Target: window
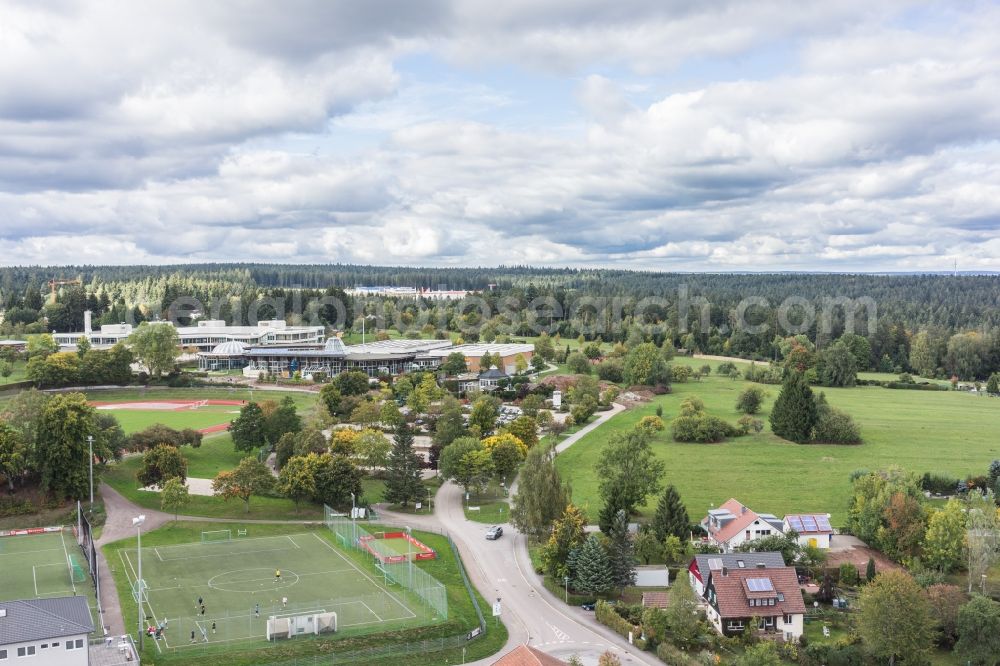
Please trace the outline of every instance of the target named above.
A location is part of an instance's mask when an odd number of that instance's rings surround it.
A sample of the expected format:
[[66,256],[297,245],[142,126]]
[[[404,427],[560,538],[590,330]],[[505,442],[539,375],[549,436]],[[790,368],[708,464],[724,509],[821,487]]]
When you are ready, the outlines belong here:
[[[76,639],[76,648],[81,649],[79,648],[83,648],[83,643],[84,643],[83,639]],[[145,583],[142,584],[145,585]]]
[[49,645],[48,643],[44,643],[39,647],[42,649],[46,649],[50,646]]
[[731,630],[744,630],[744,624],[742,620],[728,620],[727,623],[727,628]]
[[35,646],[31,645],[33,646],[21,647],[17,649],[18,653],[18,657],[31,656],[35,655]]
[[60,645],[60,642],[56,641],[51,644],[54,649]]
[[0,660],[6,660],[8,655],[8,653],[6,649],[0,649]]
[[737,560],[737,564],[738,568],[745,568],[745,562],[742,560]]
[[65,644],[65,649],[68,650],[72,650],[73,648],[73,642],[72,640],[68,640]]
[[789,625],[793,623],[793,616],[790,614],[787,614],[783,615],[783,623],[787,625]]
[[783,593],[779,592],[777,595],[778,601],[782,602],[784,601],[784,597]]

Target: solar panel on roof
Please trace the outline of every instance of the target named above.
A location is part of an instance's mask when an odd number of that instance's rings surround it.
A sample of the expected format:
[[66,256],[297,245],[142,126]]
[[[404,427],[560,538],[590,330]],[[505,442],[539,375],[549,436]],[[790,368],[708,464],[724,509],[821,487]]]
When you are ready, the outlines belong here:
[[748,589],[752,592],[764,592],[773,591],[773,586],[769,578],[748,578],[746,582]]
[[720,570],[723,568],[722,559],[720,558],[711,558],[708,560],[709,570]]
[[831,531],[832,529],[829,520],[828,516],[818,516],[817,521],[820,529],[826,531]]

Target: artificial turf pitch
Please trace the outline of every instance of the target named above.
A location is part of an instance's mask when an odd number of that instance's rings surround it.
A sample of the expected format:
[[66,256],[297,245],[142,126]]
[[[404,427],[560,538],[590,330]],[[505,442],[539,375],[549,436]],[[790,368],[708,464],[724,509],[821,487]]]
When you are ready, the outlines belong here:
[[[317,532],[255,538],[234,536],[229,540],[142,548],[142,576],[146,587],[145,626],[167,625],[162,639],[155,644],[161,649],[191,646],[193,630],[195,645],[244,641],[265,641],[267,617],[313,612],[337,612],[338,634],[372,633],[424,625],[440,620],[431,609],[420,603],[414,595],[398,586],[388,585],[369,562],[345,553]],[[119,549],[119,559],[134,589],[138,570],[136,549]],[[276,569],[281,571],[281,580],[275,578]],[[201,597],[206,611],[197,603]]]

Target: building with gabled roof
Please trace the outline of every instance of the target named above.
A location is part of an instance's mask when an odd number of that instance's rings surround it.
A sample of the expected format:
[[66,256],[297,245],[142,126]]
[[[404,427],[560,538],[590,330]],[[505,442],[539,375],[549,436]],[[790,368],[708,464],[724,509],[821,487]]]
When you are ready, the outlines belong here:
[[89,664],[89,635],[95,628],[86,597],[80,596],[0,601],[0,664],[16,658],[32,658],[24,662],[37,666],[61,665],[84,666]]
[[709,510],[708,514],[700,523],[707,535],[707,540],[725,553],[733,552],[739,545],[758,538],[783,533],[784,527],[782,521],[772,514],[757,514],[734,498],[730,499],[718,508]]
[[705,554],[699,554],[694,557],[688,567],[689,582],[698,596],[703,597],[706,583],[712,570],[721,571],[724,567],[734,570],[741,570],[757,568],[781,568],[786,566],[782,554],[778,552],[754,552],[752,553]]
[[787,566],[771,567],[760,564],[751,568],[733,569],[726,566],[710,570],[702,596],[708,607],[706,616],[719,633],[729,636],[741,634],[749,630],[780,635],[785,641],[795,641],[802,635],[805,606],[795,569]]
[[492,666],[566,666],[566,662],[526,645],[521,645],[509,652],[493,663]]

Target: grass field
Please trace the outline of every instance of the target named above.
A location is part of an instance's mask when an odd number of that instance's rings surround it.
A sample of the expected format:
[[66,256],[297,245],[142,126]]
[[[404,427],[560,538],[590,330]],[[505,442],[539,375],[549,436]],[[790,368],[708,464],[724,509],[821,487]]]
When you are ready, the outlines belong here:
[[[191,631],[195,631],[195,645],[243,642],[265,642],[268,616],[321,611],[337,613],[337,634],[343,636],[402,629],[442,620],[401,588],[387,588],[374,574],[351,559],[319,531],[278,536],[244,537],[233,536],[232,540],[207,543],[200,542],[143,548],[143,578],[149,591],[146,611],[154,624],[169,618],[170,629],[156,645],[164,649],[189,647]],[[131,585],[136,581],[137,551],[128,548],[118,550],[119,559]],[[204,598],[205,613],[199,609],[196,599]],[[275,579],[275,570],[281,570],[281,579]]]
[[239,415],[240,406],[205,405],[190,409],[169,410],[161,409],[99,409],[103,412],[113,415],[127,434],[141,431],[155,424],[162,424],[175,429],[191,428],[197,430],[228,423]]
[[[655,398],[653,402],[621,414],[589,434],[557,458],[557,467],[572,486],[574,501],[585,508],[593,522],[601,506],[595,469],[602,446],[611,434],[633,427],[642,416],[653,414],[660,404],[669,429],[657,435],[652,445],[656,455],[667,464],[663,482],[677,485],[693,521],[699,519],[711,505],[717,506],[733,495],[757,511],[781,514],[797,512],[830,512],[836,526],[845,522],[851,471],[896,465],[921,473],[928,471],[955,475],[984,474],[991,460],[1000,457],[1000,401],[959,392],[920,392],[867,387],[824,390],[830,403],[850,413],[860,425],[865,442],[858,446],[797,445],[771,435],[767,419],[780,386],[763,386],[769,395],[759,416],[766,425],[763,433],[735,439],[719,444],[684,444],[671,441],[668,422],[677,415],[681,401],[692,394],[702,398],[709,412],[734,424],[739,416],[734,407],[738,393],[751,383],[712,375],[700,381],[673,385],[673,393]],[[697,366],[720,362],[686,358],[674,361]]]
[[[86,560],[71,531],[67,527],[60,532],[49,532],[40,534],[0,537],[0,600],[28,599],[83,595],[87,596],[96,628],[101,626],[96,608],[96,600]],[[74,580],[68,562],[69,558],[80,567]]]
[[[338,602],[353,601],[342,580],[355,592],[367,592],[402,616],[402,609],[385,595],[399,596],[399,586],[382,587],[368,556],[354,551],[341,551],[325,527],[314,529],[297,524],[172,523],[143,535],[143,577],[151,589],[150,600],[156,608],[158,593],[148,572],[152,570],[173,587],[175,574],[156,570],[156,566],[177,567],[177,576],[193,587],[182,593],[162,589],[163,594],[178,594],[177,598],[163,597],[165,603],[180,610],[177,619],[169,617],[168,641],[180,641],[180,649],[158,650],[147,640],[142,661],[152,664],[211,663],[215,666],[244,666],[326,654],[400,647],[399,658],[405,658],[408,666],[460,663],[464,650],[453,648],[414,653],[407,651],[408,643],[462,634],[478,624],[473,605],[461,581],[454,555],[445,537],[414,530],[414,536],[438,552],[438,559],[415,564],[446,586],[449,618],[445,621],[428,620],[426,607],[410,599],[401,600],[419,618],[410,618],[411,625],[393,629],[394,620],[362,626],[319,639],[299,638],[271,645],[257,639],[223,642],[218,618],[214,644],[208,619],[209,642],[190,643],[190,630],[200,631],[196,625],[188,628],[180,618],[188,618],[188,624],[203,622],[195,607],[199,589],[205,591],[206,618],[220,613],[223,604],[235,604],[228,632],[255,631],[264,625],[266,604],[262,600],[260,620],[253,611],[257,598],[279,599],[274,583],[274,566],[280,566],[290,606],[297,601],[310,605],[333,592]],[[126,627],[137,626],[136,603],[129,596],[128,576],[135,580],[128,561],[135,559],[136,538],[130,538],[103,547],[119,591]],[[468,661],[494,654],[507,641],[506,627],[490,623],[485,636],[467,644]],[[199,560],[199,556],[228,543],[200,544],[200,532],[231,528],[234,541],[227,546],[248,549]],[[358,606],[356,612],[345,608],[345,618],[351,615],[366,623],[374,618]],[[231,573],[208,584],[211,577],[231,571],[265,566],[260,575],[252,571]],[[356,581],[358,570],[374,579],[375,585]],[[393,529],[385,526],[365,525],[370,531]],[[236,537],[239,528],[248,529],[247,537]],[[323,565],[338,572],[320,575]],[[351,663],[373,663],[372,659],[359,658]],[[386,620],[377,607],[366,601],[373,611]],[[292,584],[290,573],[298,574],[300,582]],[[477,594],[479,604],[486,609],[486,602]],[[208,559],[222,560],[210,565]]]

